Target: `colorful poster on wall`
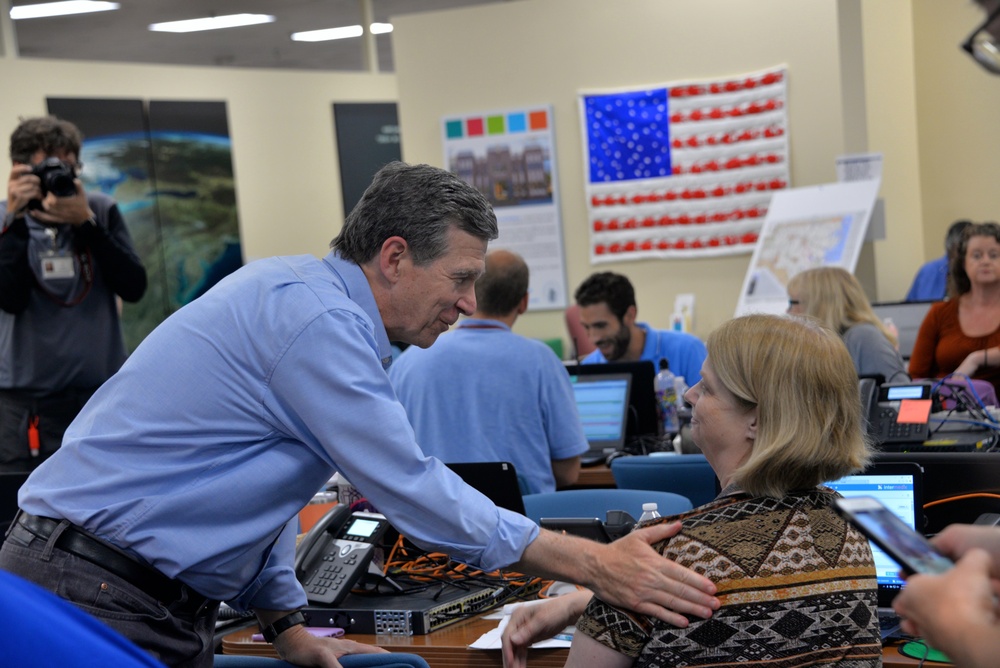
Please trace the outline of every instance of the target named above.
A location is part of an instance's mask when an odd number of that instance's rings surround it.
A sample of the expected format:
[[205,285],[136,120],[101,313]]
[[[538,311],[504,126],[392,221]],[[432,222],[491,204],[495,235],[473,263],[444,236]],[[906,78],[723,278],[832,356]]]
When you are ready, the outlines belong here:
[[561,309],[567,306],[565,267],[559,204],[551,106],[448,116],[443,119],[443,141],[447,168],[483,193],[494,207],[498,219],[499,237],[490,247],[507,249],[522,255],[530,268],[529,310]]
[[767,70],[717,79],[676,82],[649,87],[580,92],[579,101],[583,139],[592,263],[658,258],[688,258],[752,252],[773,193],[789,186],[787,100],[787,72],[783,66]]
[[80,177],[86,189],[104,192],[116,200],[148,275],[147,293],[137,304],[124,303],[122,317],[127,348],[133,350],[151,330],[176,309],[195,298],[243,263],[225,102],[172,102],[63,98],[47,98],[48,112],[75,123],[85,135],[80,157],[85,166]]
[[790,189],[775,193],[760,233],[760,240],[755,248],[740,295],[735,316],[756,312],[779,314],[786,312],[788,305],[787,283],[793,276],[805,270],[822,266],[836,266],[854,272],[880,187],[879,178]]

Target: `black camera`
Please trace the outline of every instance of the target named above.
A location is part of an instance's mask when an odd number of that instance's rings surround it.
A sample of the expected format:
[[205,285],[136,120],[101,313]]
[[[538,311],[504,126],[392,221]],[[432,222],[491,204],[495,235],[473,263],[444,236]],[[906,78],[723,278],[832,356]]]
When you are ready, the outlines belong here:
[[34,166],[30,174],[40,177],[42,195],[45,196],[49,191],[57,197],[67,197],[75,195],[77,191],[75,183],[76,174],[74,168],[55,157],[49,157],[39,164]]

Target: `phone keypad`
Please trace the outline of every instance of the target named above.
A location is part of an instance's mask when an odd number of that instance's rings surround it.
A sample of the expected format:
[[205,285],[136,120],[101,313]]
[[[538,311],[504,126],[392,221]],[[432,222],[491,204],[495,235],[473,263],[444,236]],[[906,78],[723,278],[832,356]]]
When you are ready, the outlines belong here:
[[928,429],[927,424],[919,423],[897,423],[898,412],[891,408],[881,408],[878,421],[883,425],[882,441],[912,442],[922,441],[926,439]]
[[338,539],[330,547],[329,551],[323,555],[322,560],[318,567],[303,584],[310,600],[330,604],[335,603],[342,599],[364,571],[362,566],[366,566],[371,557],[372,546],[364,543],[349,542]]

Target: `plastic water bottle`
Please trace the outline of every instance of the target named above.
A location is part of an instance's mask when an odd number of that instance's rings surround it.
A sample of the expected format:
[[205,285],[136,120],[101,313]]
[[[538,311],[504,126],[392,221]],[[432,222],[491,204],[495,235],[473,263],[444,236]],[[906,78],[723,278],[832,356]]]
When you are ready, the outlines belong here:
[[659,415],[661,422],[662,436],[677,434],[679,427],[677,413],[677,397],[675,383],[676,377],[669,369],[669,365],[667,359],[661,359],[659,363],[660,369],[654,380],[654,385]]
[[684,395],[690,387],[686,383],[684,376],[680,376],[676,376],[674,381],[675,395],[675,402],[679,411],[686,407],[684,397]]
[[641,516],[638,522],[640,523],[660,517],[658,509],[657,503],[653,502],[644,503],[642,507],[643,511]]

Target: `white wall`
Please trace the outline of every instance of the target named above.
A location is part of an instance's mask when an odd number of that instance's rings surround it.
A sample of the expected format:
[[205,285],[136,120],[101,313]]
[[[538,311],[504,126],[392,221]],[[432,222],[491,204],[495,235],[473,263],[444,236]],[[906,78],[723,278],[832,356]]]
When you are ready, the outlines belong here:
[[7,58],[0,58],[0,81],[5,92],[0,98],[0,135],[6,155],[9,137],[20,118],[46,114],[46,97],[86,97],[173,100],[224,100],[227,104],[243,249],[247,259],[283,254],[326,255],[329,242],[344,222],[332,108],[333,102],[380,102],[396,100],[396,79],[394,75],[351,74],[215,68],[148,66]]

